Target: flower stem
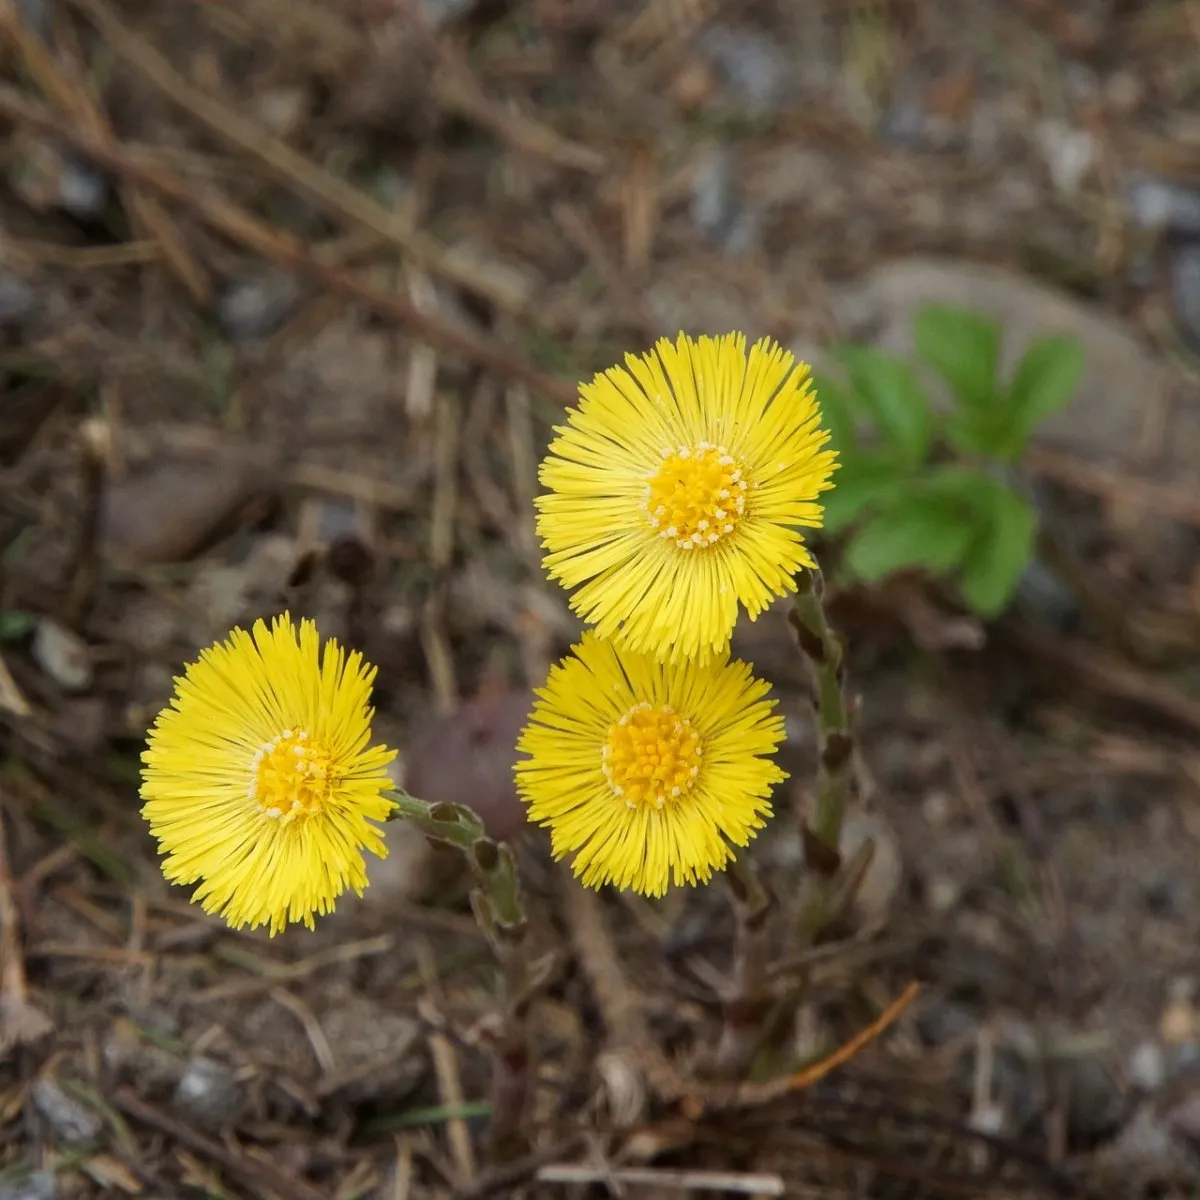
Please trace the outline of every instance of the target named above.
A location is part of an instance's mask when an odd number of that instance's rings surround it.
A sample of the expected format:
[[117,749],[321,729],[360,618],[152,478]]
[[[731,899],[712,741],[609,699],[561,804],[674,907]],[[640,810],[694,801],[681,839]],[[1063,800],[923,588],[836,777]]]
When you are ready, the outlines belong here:
[[493,1049],[489,1151],[494,1162],[509,1162],[529,1152],[528,1121],[532,1100],[532,1066],[527,1015],[536,983],[536,973],[526,948],[527,921],[515,859],[509,847],[490,838],[480,818],[466,806],[441,803],[431,804],[395,789],[388,794],[395,806],[389,819],[409,821],[429,837],[462,850],[477,884],[470,897],[475,918],[487,937],[500,966],[500,997]]
[[712,1060],[712,1072],[719,1079],[739,1082],[745,1078],[759,1048],[764,1022],[772,1003],[768,985],[767,920],[773,903],[747,850],[743,848],[738,850],[726,869],[725,876],[734,908],[736,931],[732,985],[725,999],[722,1029]]
[[842,638],[831,628],[823,605],[824,581],[819,569],[801,571],[791,621],[812,677],[818,737],[819,759],[815,807],[811,824],[804,829],[805,856],[809,879],[799,918],[798,935],[802,946],[812,945],[823,930],[830,916],[829,905],[841,867],[840,842],[842,824],[851,791],[853,738],[850,707],[844,694],[844,650]]

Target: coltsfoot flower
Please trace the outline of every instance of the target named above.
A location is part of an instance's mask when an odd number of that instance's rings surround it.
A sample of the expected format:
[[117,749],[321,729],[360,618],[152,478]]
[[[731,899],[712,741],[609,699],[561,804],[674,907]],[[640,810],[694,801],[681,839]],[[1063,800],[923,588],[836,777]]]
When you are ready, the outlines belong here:
[[602,636],[669,661],[720,654],[728,645],[741,605],[753,620],[776,598],[794,590],[797,570],[815,565],[800,530],[822,524],[821,493],[830,487],[836,454],[828,449],[807,367],[770,340],[758,341],[748,352],[743,334],[694,340],[681,333],[675,343],[663,338],[651,351],[601,373],[580,388],[581,400],[555,438],[539,472],[546,493],[537,498],[537,526],[548,574],[572,591],[571,607]]
[[369,744],[373,711],[368,705],[375,671],[330,638],[322,649],[315,624],[305,619],[297,628],[286,613],[269,626],[257,620],[251,633],[235,628],[227,640],[204,651],[175,682],[175,696],[152,726],[143,756],[142,811],[165,857],[161,868],[168,880],[185,885],[201,881],[192,898],[235,928],[268,925],[273,936],[290,921],[314,925],[314,915],[331,912],[337,897],[349,888],[360,894],[367,882],[363,850],[386,855],[381,832],[372,822],[385,820],[393,806],[386,793],[393,785],[385,768],[396,752]]
[[732,858],[731,846],[745,846],[771,815],[770,793],[787,776],[770,758],[784,738],[784,722],[767,696],[769,685],[753,677],[747,664],[718,657],[671,666],[650,656],[622,649],[588,632],[567,658],[552,668],[517,747],[529,757],[516,764],[516,781],[531,820],[550,828],[552,852],[557,859],[574,853],[573,870],[591,888],[607,883],[648,895],[661,896],[668,886],[706,882]]

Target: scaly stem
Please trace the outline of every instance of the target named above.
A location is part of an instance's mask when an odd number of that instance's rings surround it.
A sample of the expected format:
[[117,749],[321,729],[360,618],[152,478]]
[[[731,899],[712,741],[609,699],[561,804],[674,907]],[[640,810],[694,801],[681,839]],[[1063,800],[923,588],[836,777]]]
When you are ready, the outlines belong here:
[[824,582],[819,569],[801,572],[791,622],[811,673],[818,735],[819,760],[815,808],[811,825],[804,829],[805,851],[808,879],[797,932],[801,946],[811,945],[820,935],[831,916],[829,909],[841,865],[840,836],[851,788],[853,739],[850,710],[844,694],[843,640],[829,625],[823,604]]
[[737,850],[725,873],[735,913],[736,931],[733,983],[725,999],[721,1034],[712,1061],[712,1073],[719,1079],[741,1082],[746,1077],[759,1046],[765,1020],[771,1006],[768,978],[767,918],[772,907],[772,900],[763,885],[753,861],[745,847]]
[[498,1028],[494,1036],[489,1149],[493,1161],[508,1162],[529,1152],[528,1120],[532,1098],[532,1070],[527,1015],[536,981],[532,963],[525,947],[527,922],[515,860],[509,847],[488,837],[481,818],[465,806],[424,802],[397,789],[388,794],[395,807],[389,819],[409,821],[427,836],[462,850],[477,884],[471,895],[472,909],[498,960],[501,980]]

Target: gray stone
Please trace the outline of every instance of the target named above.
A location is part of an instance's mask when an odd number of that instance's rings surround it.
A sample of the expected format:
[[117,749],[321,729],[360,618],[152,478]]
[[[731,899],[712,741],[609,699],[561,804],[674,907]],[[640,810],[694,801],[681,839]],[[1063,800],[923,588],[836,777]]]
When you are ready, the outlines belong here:
[[1130,219],[1136,227],[1145,230],[1200,236],[1200,193],[1174,181],[1147,174],[1139,174],[1130,181],[1126,193]]
[[19,1182],[0,1183],[0,1200],[54,1200],[58,1193],[55,1177],[50,1171],[35,1171]]
[[71,1144],[81,1144],[93,1141],[100,1133],[103,1127],[102,1119],[97,1113],[69,1095],[56,1080],[43,1077],[34,1084],[32,1095],[34,1107],[49,1123],[60,1138]]
[[173,1100],[176,1110],[209,1131],[219,1129],[235,1121],[242,1107],[241,1091],[229,1066],[209,1058],[197,1057],[189,1061],[175,1088]]
[[752,115],[768,115],[778,111],[786,101],[792,89],[794,64],[780,44],[765,34],[746,28],[715,24],[707,29],[700,39],[700,50],[724,77],[731,90]]
[[217,298],[216,307],[217,320],[229,337],[235,341],[250,340],[265,337],[281,326],[300,298],[300,286],[294,277],[283,272],[270,270],[245,275],[232,281]]
[[1171,294],[1177,326],[1182,337],[1195,350],[1200,350],[1200,243],[1188,243],[1174,247],[1168,263]]
[[[917,310],[932,303],[976,310],[998,322],[1003,332],[1001,371],[1008,375],[1033,338],[1052,333],[1078,338],[1085,352],[1085,372],[1075,398],[1039,429],[1038,439],[1096,460],[1123,462],[1140,440],[1146,409],[1171,386],[1167,369],[1116,319],[1055,289],[997,267],[934,257],[917,256],[884,263],[858,282],[836,290],[832,300],[846,336],[875,342],[882,349],[905,356],[912,355],[912,323]],[[1200,420],[1180,407],[1169,414],[1161,466],[1191,475],[1200,453]]]

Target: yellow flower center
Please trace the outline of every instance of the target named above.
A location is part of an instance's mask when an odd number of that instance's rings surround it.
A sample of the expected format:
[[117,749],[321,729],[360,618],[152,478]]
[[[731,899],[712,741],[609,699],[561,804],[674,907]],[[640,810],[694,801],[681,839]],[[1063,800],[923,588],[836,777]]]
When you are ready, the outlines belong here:
[[702,442],[695,446],[663,451],[663,461],[646,486],[644,505],[651,524],[663,538],[671,539],[680,549],[689,550],[713,545],[734,531],[744,511],[747,486],[740,465],[724,447]]
[[630,809],[652,804],[657,810],[693,789],[699,773],[703,746],[699,734],[685,717],[679,716],[669,705],[653,706],[643,702],[632,708],[610,730],[602,754],[602,771],[615,795],[625,800]]
[[248,797],[257,802],[264,816],[287,821],[319,813],[328,801],[335,783],[331,766],[331,756],[325,745],[311,741],[307,730],[285,729],[280,735],[263,745],[254,755],[251,765],[251,780],[248,790]]

